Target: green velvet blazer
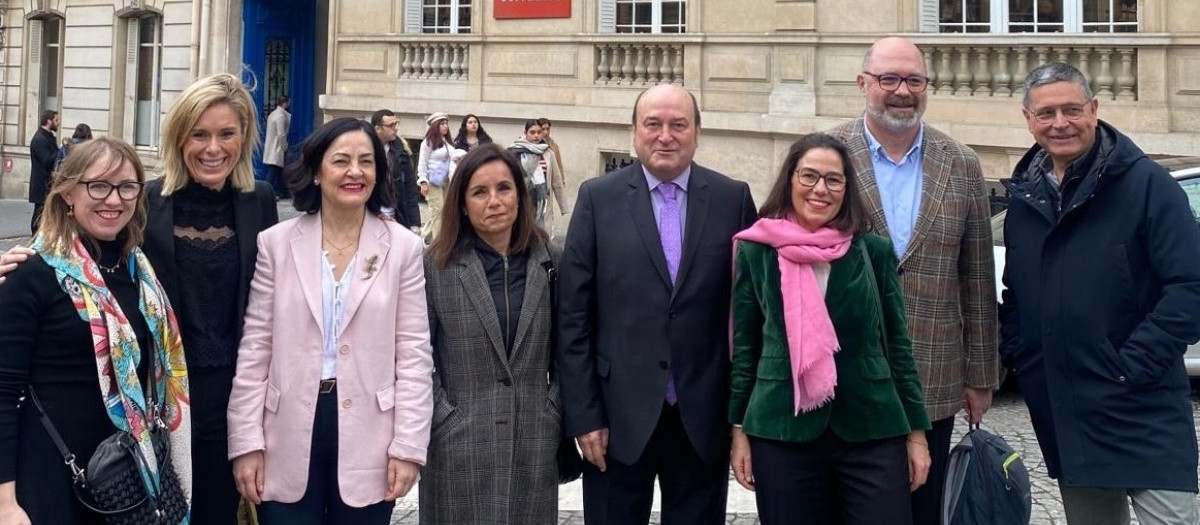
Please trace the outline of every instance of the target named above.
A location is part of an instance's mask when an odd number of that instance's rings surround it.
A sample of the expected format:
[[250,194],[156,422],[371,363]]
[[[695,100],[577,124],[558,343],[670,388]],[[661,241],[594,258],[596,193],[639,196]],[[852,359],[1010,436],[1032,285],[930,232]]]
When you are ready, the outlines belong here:
[[904,435],[914,430],[930,428],[907,330],[896,259],[889,240],[875,235],[856,235],[847,254],[832,262],[825,300],[841,348],[835,355],[837,378],[834,400],[812,411],[794,415],[794,397],[784,319],[778,256],[773,247],[740,240],[737,251],[733,304],[732,396],[729,411],[730,424],[740,424],[747,435],[789,442],[812,442],[828,429],[845,441],[858,442]]

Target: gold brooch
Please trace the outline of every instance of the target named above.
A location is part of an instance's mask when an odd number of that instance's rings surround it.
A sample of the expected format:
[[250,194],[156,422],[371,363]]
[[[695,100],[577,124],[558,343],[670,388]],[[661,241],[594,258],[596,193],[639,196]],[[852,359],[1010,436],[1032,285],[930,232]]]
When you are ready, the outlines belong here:
[[378,255],[371,255],[366,261],[367,265],[363,279],[368,280],[373,277],[374,273],[378,270],[377,264],[379,259]]

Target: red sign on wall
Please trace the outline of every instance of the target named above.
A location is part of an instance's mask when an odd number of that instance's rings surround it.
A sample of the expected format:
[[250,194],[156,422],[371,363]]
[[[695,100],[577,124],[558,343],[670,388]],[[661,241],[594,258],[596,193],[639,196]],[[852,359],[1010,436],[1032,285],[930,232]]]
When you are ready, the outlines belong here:
[[494,0],[494,19],[524,19],[547,18],[571,18],[571,0]]

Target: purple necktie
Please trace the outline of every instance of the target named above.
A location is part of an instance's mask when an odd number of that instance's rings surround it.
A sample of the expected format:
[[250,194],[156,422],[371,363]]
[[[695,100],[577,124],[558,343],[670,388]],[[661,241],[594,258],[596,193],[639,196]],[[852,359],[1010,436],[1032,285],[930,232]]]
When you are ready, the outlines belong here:
[[[675,281],[680,261],[682,244],[681,240],[680,211],[676,192],[678,188],[674,182],[665,182],[656,187],[662,199],[662,204],[659,211],[658,227],[668,270],[672,283]],[[677,395],[673,376],[668,369],[668,380],[665,398],[668,404],[674,406],[677,402]]]

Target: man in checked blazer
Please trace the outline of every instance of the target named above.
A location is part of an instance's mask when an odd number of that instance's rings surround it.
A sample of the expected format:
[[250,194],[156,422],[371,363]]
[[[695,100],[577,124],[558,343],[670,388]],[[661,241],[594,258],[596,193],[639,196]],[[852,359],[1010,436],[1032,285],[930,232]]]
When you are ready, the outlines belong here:
[[580,188],[560,265],[559,296],[559,365],[567,434],[575,436],[588,462],[583,478],[584,514],[588,525],[648,523],[656,476],[662,491],[662,523],[669,525],[724,524],[729,466],[730,429],[726,417],[730,391],[729,336],[732,236],[752,223],[757,213],[747,185],[692,163],[700,128],[700,115],[694,97],[678,86],[663,85],[650,88],[637,97],[633,119],[633,143],[640,161],[620,170],[585,182]]
[[937,525],[955,414],[963,407],[970,423],[978,423],[991,405],[992,392],[997,386],[997,319],[989,207],[978,157],[971,149],[922,122],[929,80],[921,51],[909,40],[892,36],[876,42],[866,54],[857,84],[867,100],[864,115],[831,131],[848,145],[860,181],[859,190],[868,209],[871,229],[892,239],[896,251],[914,357],[924,389],[926,408],[934,429],[927,435],[932,462],[927,483],[913,494],[914,524]]

